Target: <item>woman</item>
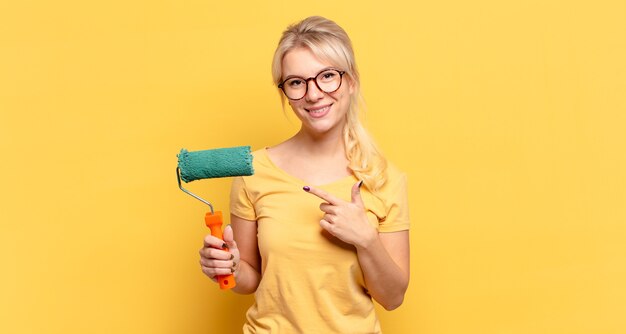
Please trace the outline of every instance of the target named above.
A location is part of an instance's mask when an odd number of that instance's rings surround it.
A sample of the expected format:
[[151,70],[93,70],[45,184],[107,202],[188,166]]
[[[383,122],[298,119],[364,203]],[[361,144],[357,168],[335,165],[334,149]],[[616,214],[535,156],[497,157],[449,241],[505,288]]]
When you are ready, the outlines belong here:
[[275,53],[272,67],[274,80],[284,101],[288,102],[301,124],[300,130],[292,137],[277,145],[254,152],[254,176],[234,178],[231,194],[231,225],[225,228],[223,241],[208,234],[200,251],[202,271],[215,282],[215,276],[234,273],[237,284],[233,291],[244,294],[255,293],[255,304],[247,311],[244,333],[380,333],[380,325],[375,313],[372,298],[388,310],[396,309],[402,302],[409,280],[409,223],[405,175],[387,163],[361,125],[358,117],[360,96],[359,77],[350,40],[344,30],[333,22],[321,17],[310,17],[288,28],[283,34]]

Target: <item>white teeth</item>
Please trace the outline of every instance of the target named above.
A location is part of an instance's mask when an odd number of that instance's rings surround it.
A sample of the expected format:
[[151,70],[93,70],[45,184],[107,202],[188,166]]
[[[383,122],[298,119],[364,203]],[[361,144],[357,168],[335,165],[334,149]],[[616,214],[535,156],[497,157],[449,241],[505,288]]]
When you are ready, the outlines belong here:
[[327,111],[330,107],[331,106],[327,106],[319,109],[309,109],[308,111],[311,113],[322,113]]

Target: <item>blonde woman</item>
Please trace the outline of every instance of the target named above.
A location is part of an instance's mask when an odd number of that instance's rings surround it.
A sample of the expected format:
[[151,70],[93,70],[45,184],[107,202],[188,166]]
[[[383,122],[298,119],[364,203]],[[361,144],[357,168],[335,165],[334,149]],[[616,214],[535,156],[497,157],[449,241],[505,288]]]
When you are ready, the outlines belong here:
[[[409,220],[405,174],[386,162],[359,121],[360,83],[351,42],[344,30],[332,21],[321,17],[310,17],[287,28],[277,47],[272,65],[273,77],[283,101],[287,102],[301,123],[300,130],[292,137],[277,145],[254,152],[254,176],[234,178],[231,193],[231,225],[225,228],[223,241],[208,234],[200,251],[202,272],[215,281],[215,276],[233,273],[238,284],[232,291],[243,294],[255,293],[255,302],[247,312],[244,333],[381,333],[372,298],[389,311],[401,305],[409,282]],[[221,250],[225,243],[229,250]]]

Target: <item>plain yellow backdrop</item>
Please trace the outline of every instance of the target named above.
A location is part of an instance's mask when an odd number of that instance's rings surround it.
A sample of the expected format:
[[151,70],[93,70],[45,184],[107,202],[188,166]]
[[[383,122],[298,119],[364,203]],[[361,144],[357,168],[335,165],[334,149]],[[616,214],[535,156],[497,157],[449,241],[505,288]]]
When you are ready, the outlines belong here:
[[[237,333],[253,297],[221,292],[200,273],[197,253],[208,230],[203,225],[204,205],[178,190],[175,178],[176,154],[183,147],[192,150],[243,145],[256,149],[281,142],[296,131],[299,123],[289,112],[283,112],[269,72],[272,52],[285,26],[309,15],[323,15],[343,25],[354,41],[368,110],[365,122],[390,160],[410,175],[412,280],[402,308],[389,313],[379,309],[385,333],[463,334],[586,333],[626,333],[626,3],[622,1],[287,1],[34,1],[4,1],[0,6],[0,256],[0,333]],[[229,180],[202,180],[188,187],[227,212]]]

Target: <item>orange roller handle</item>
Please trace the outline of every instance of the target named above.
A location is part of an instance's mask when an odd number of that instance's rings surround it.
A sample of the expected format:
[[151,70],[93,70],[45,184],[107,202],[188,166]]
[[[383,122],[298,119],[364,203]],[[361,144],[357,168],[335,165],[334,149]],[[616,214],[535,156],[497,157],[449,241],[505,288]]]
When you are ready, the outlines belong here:
[[[223,240],[222,226],[223,218],[221,211],[216,211],[213,213],[207,212],[205,216],[205,222],[211,231],[211,235]],[[233,273],[229,275],[221,275],[217,276],[218,283],[221,289],[229,289],[235,287],[236,284]],[[228,248],[222,248],[222,250],[228,250]]]

